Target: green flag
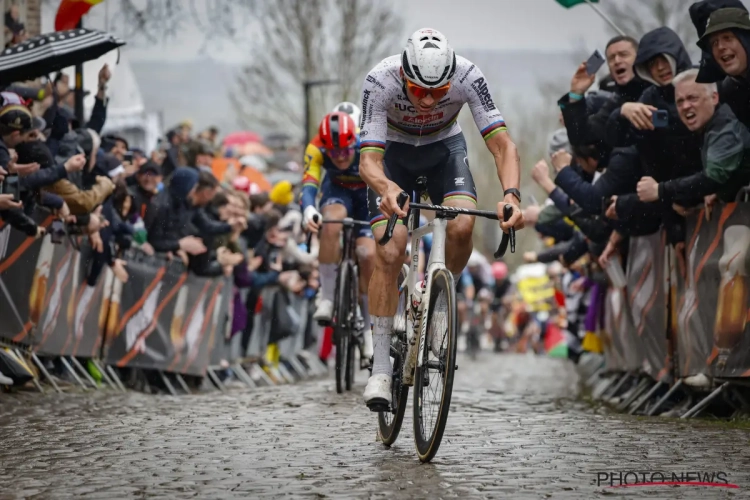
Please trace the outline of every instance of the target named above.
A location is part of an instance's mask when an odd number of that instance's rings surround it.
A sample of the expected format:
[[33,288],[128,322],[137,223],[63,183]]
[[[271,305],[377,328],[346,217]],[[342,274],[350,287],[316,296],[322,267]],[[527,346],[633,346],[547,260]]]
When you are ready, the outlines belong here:
[[556,0],[557,3],[566,8],[570,8],[580,4],[587,4],[606,22],[617,32],[621,35],[626,35],[609,17],[607,17],[597,6],[593,5],[599,2],[599,0]]
[[[566,8],[570,8],[579,4],[582,4],[587,3],[587,0],[556,0],[559,4]],[[598,0],[588,0],[592,3],[598,3]]]

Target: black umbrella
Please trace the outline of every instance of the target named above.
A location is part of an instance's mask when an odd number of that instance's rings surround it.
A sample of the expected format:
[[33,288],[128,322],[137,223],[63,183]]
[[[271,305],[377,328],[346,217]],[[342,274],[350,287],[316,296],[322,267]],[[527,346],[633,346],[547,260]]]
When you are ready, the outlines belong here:
[[6,49],[0,53],[0,83],[7,84],[17,81],[31,80],[71,66],[95,59],[108,52],[124,45],[125,42],[109,34],[94,30],[81,28],[68,30],[43,34],[29,39],[20,44]]

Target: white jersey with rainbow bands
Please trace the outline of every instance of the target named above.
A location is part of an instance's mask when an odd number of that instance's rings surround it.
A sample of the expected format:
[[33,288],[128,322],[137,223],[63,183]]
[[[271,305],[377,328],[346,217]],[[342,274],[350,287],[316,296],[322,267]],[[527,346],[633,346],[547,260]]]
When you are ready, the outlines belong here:
[[436,107],[427,114],[419,114],[412,105],[405,94],[405,85],[400,74],[401,55],[394,55],[383,60],[369,72],[364,83],[362,98],[362,115],[360,127],[361,152],[374,151],[384,152],[386,140],[418,146],[437,142],[460,133],[461,129],[457,121],[457,117],[464,103],[468,103],[476,124],[485,140],[495,134],[506,130],[505,121],[494,103],[484,76],[478,67],[463,57],[456,56],[457,68],[451,82],[451,87],[446,96],[441,99]]

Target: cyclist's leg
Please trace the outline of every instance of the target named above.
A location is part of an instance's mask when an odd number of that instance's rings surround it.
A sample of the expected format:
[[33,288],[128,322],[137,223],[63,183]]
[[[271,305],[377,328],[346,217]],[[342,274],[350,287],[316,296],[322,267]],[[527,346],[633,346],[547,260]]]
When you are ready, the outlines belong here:
[[[320,232],[319,267],[320,272],[321,296],[314,317],[317,321],[329,322],[332,316],[337,272],[340,259],[340,243],[341,225],[335,224],[323,224]],[[323,182],[322,195],[320,204],[323,217],[329,219],[341,219],[347,216],[347,208],[341,192],[342,188],[334,185],[327,180]]]
[[[390,348],[393,319],[398,307],[398,292],[397,281],[402,265],[407,242],[407,230],[402,220],[394,230],[392,240],[386,246],[375,245],[375,262],[369,285],[369,309],[373,326],[373,370],[364,393],[366,404],[391,402],[391,386],[392,367],[390,359]],[[368,189],[368,211],[375,240],[382,238],[388,221],[379,210],[379,195]],[[385,174],[407,192],[412,187],[397,176],[392,176],[388,167],[391,163],[388,153],[394,150],[387,146]],[[398,172],[396,165],[393,171]]]
[[[442,145],[445,149],[445,160],[435,173],[428,176],[428,192],[432,201],[437,204],[462,208],[475,209],[477,201],[476,188],[468,165],[466,144],[462,133],[442,141]],[[473,250],[472,235],[475,217],[466,215],[460,215],[447,223],[446,266],[457,278],[465,267]]]
[[[368,289],[374,266],[375,258],[375,245],[371,228],[360,226],[357,233],[356,250],[360,278],[359,282],[361,297],[361,311],[364,323],[363,341],[361,345],[361,357],[369,361],[373,354],[372,329],[369,307]],[[350,215],[357,220],[369,220],[369,214],[367,200],[367,189],[360,189],[349,192],[351,203]]]

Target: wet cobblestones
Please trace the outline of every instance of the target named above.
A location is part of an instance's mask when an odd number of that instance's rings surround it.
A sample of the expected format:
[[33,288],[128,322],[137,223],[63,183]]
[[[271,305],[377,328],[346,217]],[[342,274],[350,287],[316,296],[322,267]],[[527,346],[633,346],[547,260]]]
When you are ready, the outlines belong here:
[[[431,464],[420,464],[413,449],[411,407],[398,442],[389,450],[376,441],[376,417],[360,403],[364,374],[359,374],[360,383],[352,394],[336,395],[332,378],[288,386],[177,397],[107,392],[61,395],[18,394],[0,395],[0,499],[127,498],[430,498],[595,498],[615,496],[625,498],[747,498],[750,487],[750,431],[698,421],[684,422],[669,419],[628,417],[594,409],[577,399],[577,377],[571,365],[563,361],[528,356],[482,353],[476,363],[460,357],[450,417],[441,448]],[[596,486],[597,472],[623,470],[679,472],[726,471],[729,480],[741,488],[656,487],[617,489]]]

